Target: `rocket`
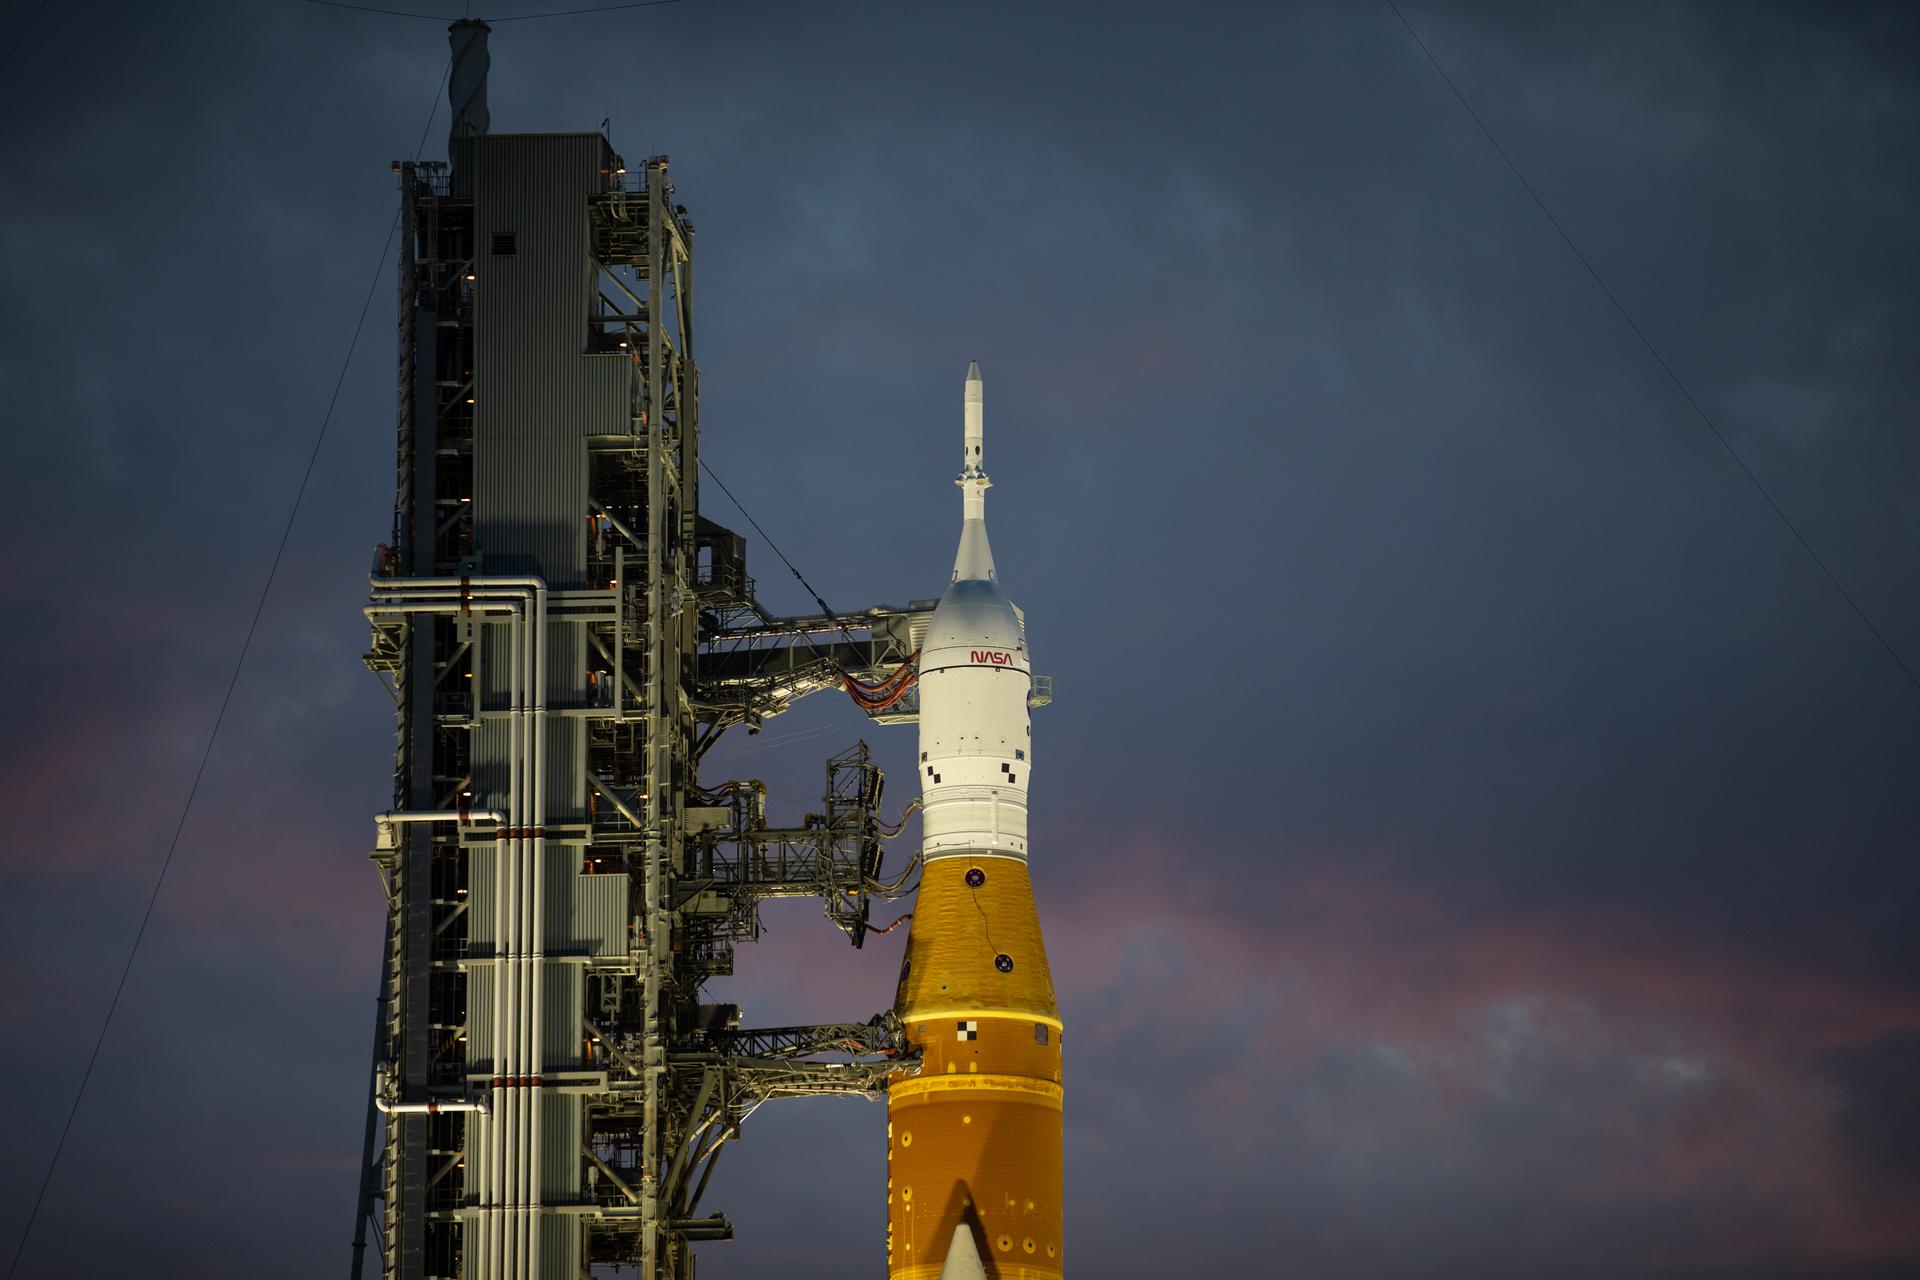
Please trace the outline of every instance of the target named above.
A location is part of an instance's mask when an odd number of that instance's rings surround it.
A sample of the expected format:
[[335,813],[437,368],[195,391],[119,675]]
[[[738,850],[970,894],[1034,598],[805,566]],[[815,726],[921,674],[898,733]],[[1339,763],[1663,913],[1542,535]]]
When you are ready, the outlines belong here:
[[1064,1269],[1062,1029],[1028,871],[1028,791],[1034,758],[1029,707],[1032,680],[1023,623],[999,583],[985,526],[984,386],[975,362],[965,381],[961,535],[951,581],[931,618],[919,657],[919,762],[923,823],[922,874],[894,1006],[921,1067],[892,1081],[888,1093],[888,1251],[891,1280],[1056,1280]]

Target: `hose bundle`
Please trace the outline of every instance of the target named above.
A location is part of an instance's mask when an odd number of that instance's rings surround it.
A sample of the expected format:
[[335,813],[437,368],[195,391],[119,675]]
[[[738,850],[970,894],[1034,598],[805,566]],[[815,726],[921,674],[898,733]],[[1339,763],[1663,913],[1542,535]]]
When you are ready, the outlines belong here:
[[870,683],[856,679],[851,673],[841,671],[844,688],[856,705],[869,714],[875,714],[886,710],[898,703],[917,682],[917,661],[921,651],[916,650],[897,669],[883,680]]

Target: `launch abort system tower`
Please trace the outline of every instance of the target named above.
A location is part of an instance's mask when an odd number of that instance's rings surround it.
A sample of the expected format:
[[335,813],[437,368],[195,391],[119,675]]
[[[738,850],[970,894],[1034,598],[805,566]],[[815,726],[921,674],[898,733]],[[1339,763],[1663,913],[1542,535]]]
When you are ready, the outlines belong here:
[[878,719],[911,718],[909,659],[932,606],[807,619],[772,618],[756,603],[740,537],[699,514],[699,374],[694,360],[693,229],[659,155],[630,168],[602,134],[490,134],[483,23],[455,24],[450,163],[398,163],[401,201],[397,490],[393,531],[372,570],[368,665],[389,680],[397,704],[394,806],[375,820],[389,922],[368,1124],[360,1239],[374,1226],[384,1276],[574,1280],[598,1266],[636,1267],[645,1278],[693,1276],[693,1243],[729,1237],[731,1224],[702,1201],[716,1157],[754,1106],[776,1095],[879,1092],[913,1057],[891,1015],[829,1026],[741,1029],[737,1008],[703,1001],[702,983],[731,971],[734,944],[757,937],[761,901],[813,895],[857,946],[867,929],[868,896],[882,893],[881,775],[862,744],[829,760],[821,810],[789,829],[769,826],[763,794],[747,783],[700,784],[700,759],[732,727],[754,728],[804,694],[847,685]]

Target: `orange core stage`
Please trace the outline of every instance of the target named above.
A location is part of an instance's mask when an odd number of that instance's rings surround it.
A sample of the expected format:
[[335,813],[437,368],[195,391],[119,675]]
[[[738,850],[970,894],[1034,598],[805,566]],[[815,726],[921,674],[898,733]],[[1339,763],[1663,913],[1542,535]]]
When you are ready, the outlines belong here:
[[895,1006],[923,1060],[918,1075],[897,1077],[889,1089],[889,1275],[895,1280],[938,1280],[958,1226],[971,1232],[987,1275],[997,1280],[1053,1280],[1063,1274],[1062,1195],[1063,1147],[1061,1027],[1026,865],[1016,858],[940,857],[925,866]]

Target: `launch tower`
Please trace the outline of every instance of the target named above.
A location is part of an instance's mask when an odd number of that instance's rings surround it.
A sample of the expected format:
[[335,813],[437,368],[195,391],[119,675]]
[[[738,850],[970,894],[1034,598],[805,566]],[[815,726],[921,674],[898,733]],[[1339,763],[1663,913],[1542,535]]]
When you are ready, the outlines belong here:
[[830,759],[820,811],[787,828],[770,825],[763,794],[747,783],[700,783],[700,761],[729,729],[757,727],[807,693],[844,688],[877,720],[913,719],[912,658],[933,602],[836,617],[774,618],[757,604],[740,537],[699,513],[699,373],[694,359],[693,226],[659,155],[629,167],[604,134],[493,134],[488,125],[485,24],[454,24],[449,163],[396,163],[401,203],[396,504],[392,532],[372,567],[368,665],[390,682],[397,709],[393,809],[376,817],[376,851],[389,913],[353,1274],[362,1273],[367,1226],[377,1229],[381,1272],[394,1280],[577,1280],[597,1267],[635,1267],[646,1280],[691,1278],[695,1242],[728,1238],[732,1225],[703,1201],[716,1158],[752,1108],[772,1096],[879,1092],[915,1058],[891,1013],[829,1026],[742,1029],[737,1008],[703,999],[704,982],[731,972],[735,945],[758,936],[760,903],[775,897],[820,897],[828,918],[858,946],[882,878],[881,774],[861,744]]

